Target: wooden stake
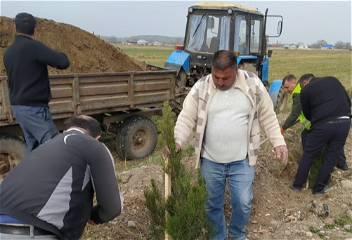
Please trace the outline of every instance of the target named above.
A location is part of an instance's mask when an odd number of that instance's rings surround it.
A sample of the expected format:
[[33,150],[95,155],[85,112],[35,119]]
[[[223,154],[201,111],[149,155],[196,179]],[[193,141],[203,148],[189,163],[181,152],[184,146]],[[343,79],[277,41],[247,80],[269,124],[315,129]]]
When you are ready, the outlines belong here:
[[309,186],[309,179],[310,171],[309,171],[306,183],[306,187],[308,190]]
[[[171,194],[171,175],[167,174],[167,172],[165,172],[165,201]],[[171,238],[167,233],[165,228],[165,230],[165,240],[171,240]],[[166,170],[169,163],[168,160],[168,157],[165,161],[166,168]],[[165,212],[165,221],[167,218],[167,212]]]

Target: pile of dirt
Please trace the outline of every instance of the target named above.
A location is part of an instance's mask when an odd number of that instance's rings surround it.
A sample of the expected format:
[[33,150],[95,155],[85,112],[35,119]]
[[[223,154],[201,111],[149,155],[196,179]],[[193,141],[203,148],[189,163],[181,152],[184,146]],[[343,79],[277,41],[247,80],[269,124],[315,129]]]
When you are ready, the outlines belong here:
[[[52,48],[58,51],[63,52],[67,55],[70,60],[71,64],[69,68],[65,70],[58,70],[53,68],[49,68],[49,74],[55,74],[82,73],[107,72],[141,71],[146,70],[146,64],[142,62],[139,62],[128,56],[118,48],[106,42],[97,36],[72,25],[61,23],[46,19],[36,18],[37,22],[37,28],[35,38]],[[6,49],[13,41],[15,36],[14,23],[13,19],[6,17],[0,16],[0,76],[6,75],[3,63],[3,55]]]

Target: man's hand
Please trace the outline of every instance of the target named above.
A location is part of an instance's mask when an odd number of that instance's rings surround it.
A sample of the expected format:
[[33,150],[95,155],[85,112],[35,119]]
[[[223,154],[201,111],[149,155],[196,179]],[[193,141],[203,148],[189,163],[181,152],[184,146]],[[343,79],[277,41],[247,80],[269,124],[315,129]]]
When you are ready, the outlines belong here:
[[281,126],[280,131],[281,129],[281,134],[284,135],[285,131]]
[[[165,160],[167,159],[169,154],[170,154],[170,151],[168,147],[167,146],[163,148],[161,154],[162,154],[162,158]],[[177,143],[175,143],[175,152],[178,152],[180,149],[181,148],[179,144]]]
[[283,146],[278,146],[274,148],[276,155],[277,158],[282,158],[282,162],[285,166],[287,164],[288,160],[288,150],[286,146],[287,145],[281,145]]

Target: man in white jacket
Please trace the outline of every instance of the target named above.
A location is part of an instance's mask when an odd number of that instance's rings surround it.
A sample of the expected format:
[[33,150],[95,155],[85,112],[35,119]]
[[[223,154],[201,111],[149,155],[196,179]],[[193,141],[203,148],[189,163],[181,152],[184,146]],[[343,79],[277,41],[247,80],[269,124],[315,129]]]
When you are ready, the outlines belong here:
[[227,179],[231,194],[232,214],[229,225],[229,234],[232,239],[237,240],[247,239],[244,227],[249,219],[252,197],[252,184],[254,177],[254,167],[259,152],[260,140],[260,124],[275,150],[277,158],[282,158],[283,164],[287,163],[288,151],[277,120],[270,97],[260,79],[254,73],[238,69],[236,56],[230,51],[221,50],[215,53],[212,65],[212,73],[198,80],[185,99],[182,110],[178,117],[174,131],[176,150],[180,149],[192,132],[193,128],[196,127],[196,140],[195,145],[196,167],[200,167],[202,175],[205,179],[209,198],[206,204],[207,215],[214,225],[215,229],[214,239],[219,240],[227,239],[224,211],[225,189]]

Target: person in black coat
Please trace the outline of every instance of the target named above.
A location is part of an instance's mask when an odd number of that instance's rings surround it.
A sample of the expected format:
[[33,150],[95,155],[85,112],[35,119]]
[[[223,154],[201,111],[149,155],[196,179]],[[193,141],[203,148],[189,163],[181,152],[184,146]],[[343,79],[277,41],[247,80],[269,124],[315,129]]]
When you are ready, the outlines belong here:
[[326,145],[326,151],[323,164],[316,179],[315,185],[313,187],[313,195],[322,194],[328,191],[326,187],[338,159],[338,155],[342,152],[350,129],[351,121],[351,100],[339,80],[332,76],[308,79],[307,84],[301,92],[300,96],[303,114],[307,119],[311,121],[311,128],[307,140],[303,155],[300,161],[298,169],[293,183],[290,188],[299,192],[307,179],[310,168],[319,151]]
[[50,48],[43,43],[34,38],[36,30],[36,20],[30,13],[18,13],[15,18],[15,23],[16,35],[14,41],[6,50],[3,57],[4,65],[7,73],[9,89],[9,97],[13,113],[17,121],[21,127],[26,141],[28,152],[30,152],[36,148],[41,144],[51,139],[57,134],[57,130],[51,115],[48,104],[52,98],[48,73],[48,66],[60,69],[67,69],[70,64],[68,57],[63,53]]

